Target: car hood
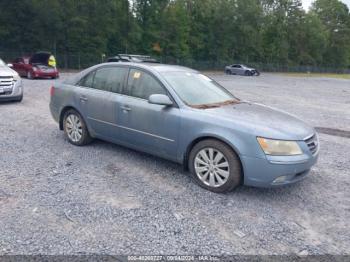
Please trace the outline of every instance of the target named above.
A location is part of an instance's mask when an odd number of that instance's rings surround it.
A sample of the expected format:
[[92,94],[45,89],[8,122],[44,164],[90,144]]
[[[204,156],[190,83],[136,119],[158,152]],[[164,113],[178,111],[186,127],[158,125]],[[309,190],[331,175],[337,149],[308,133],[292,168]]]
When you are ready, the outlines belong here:
[[48,62],[51,55],[52,57],[52,54],[48,52],[37,52],[39,53],[35,53],[30,59],[29,63],[32,64],[37,64],[48,65]]
[[16,76],[17,74],[17,72],[6,66],[0,66],[0,76]]
[[261,137],[278,139],[289,140],[302,140],[315,133],[314,129],[301,120],[294,116],[285,112],[261,104],[245,102],[239,102],[241,103],[214,108],[205,109],[205,112],[212,115],[217,119],[218,118],[228,122],[233,129],[239,130],[251,133],[256,136],[261,136]]

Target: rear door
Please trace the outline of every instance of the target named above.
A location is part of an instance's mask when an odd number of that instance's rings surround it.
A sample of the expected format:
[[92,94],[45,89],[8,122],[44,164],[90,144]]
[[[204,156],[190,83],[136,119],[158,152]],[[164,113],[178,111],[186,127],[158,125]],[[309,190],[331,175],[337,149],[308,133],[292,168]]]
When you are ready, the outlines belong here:
[[164,94],[170,96],[164,86],[151,73],[141,70],[132,68],[130,69],[126,88],[119,109],[119,117],[120,135],[124,142],[141,150],[172,159],[176,160],[180,121],[180,110],[176,105],[172,106],[166,106],[151,104],[148,101],[149,96],[153,94]]
[[108,140],[117,140],[119,136],[119,131],[117,125],[118,117],[118,110],[121,97],[120,94],[123,88],[128,69],[124,67],[107,66],[98,69],[90,73],[85,77],[82,80],[79,84],[83,87],[78,95],[79,104],[90,131],[96,136]]

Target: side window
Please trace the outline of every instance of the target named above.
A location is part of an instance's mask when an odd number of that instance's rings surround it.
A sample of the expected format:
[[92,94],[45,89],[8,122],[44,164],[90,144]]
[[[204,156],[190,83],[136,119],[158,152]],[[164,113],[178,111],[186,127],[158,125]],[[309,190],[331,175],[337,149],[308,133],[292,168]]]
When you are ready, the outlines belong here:
[[117,67],[105,67],[107,68],[103,68],[96,71],[95,76],[93,82],[93,88],[106,91],[117,93],[121,93],[125,77],[128,69],[127,68]]
[[131,69],[129,74],[127,90],[127,95],[128,95],[148,100],[150,95],[155,94],[166,94],[166,92],[159,82],[152,76],[149,74],[143,71],[134,69]]
[[90,87],[91,88],[93,83],[95,72],[90,72],[90,73],[83,78],[82,78],[78,84],[78,85],[86,87]]

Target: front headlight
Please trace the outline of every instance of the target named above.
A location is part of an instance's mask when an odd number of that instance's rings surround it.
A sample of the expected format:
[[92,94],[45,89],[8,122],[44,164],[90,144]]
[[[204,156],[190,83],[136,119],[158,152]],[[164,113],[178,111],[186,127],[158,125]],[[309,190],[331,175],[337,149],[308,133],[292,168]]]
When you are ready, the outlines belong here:
[[14,81],[17,82],[21,80],[21,77],[17,74],[13,76]]
[[294,155],[298,155],[302,154],[302,150],[301,149],[296,141],[292,141],[278,140],[269,139],[258,137],[257,139],[261,147],[265,153],[265,154],[270,155],[285,156]]

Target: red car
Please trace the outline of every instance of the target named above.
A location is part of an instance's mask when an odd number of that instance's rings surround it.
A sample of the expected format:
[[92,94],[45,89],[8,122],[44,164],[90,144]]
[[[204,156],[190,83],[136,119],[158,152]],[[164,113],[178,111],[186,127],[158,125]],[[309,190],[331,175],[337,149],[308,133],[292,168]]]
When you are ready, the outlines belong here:
[[28,79],[41,78],[50,78],[55,79],[59,77],[59,72],[55,65],[55,58],[51,53],[47,52],[39,52],[30,57],[24,57],[16,58],[13,62],[13,69],[18,72],[19,75],[27,77]]

